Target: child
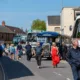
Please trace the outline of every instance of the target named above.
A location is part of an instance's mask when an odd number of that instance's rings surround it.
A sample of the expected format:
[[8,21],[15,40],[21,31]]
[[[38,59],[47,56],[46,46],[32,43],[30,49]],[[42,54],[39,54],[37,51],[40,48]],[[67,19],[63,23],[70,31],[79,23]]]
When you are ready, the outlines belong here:
[[10,49],[10,53],[11,59],[13,59],[14,61],[15,55],[15,49],[14,44],[11,44]]

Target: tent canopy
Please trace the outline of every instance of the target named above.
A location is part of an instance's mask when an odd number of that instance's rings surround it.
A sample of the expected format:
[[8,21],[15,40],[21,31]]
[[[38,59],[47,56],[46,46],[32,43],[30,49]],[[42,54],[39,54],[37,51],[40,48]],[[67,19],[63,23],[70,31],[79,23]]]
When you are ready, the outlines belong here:
[[52,32],[46,31],[47,32],[42,32],[37,34],[38,37],[58,37],[60,34],[56,32]]

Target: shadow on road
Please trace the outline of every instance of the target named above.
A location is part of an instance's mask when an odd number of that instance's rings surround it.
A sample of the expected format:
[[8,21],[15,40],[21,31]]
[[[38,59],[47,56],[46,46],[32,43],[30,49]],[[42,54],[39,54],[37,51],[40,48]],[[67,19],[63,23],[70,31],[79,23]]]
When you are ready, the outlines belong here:
[[0,60],[4,69],[4,70],[6,73],[8,77],[8,79],[13,79],[27,76],[34,76],[34,75],[28,68],[18,61],[14,61],[7,57],[2,57]]
[[52,68],[52,66],[43,66],[40,68]]

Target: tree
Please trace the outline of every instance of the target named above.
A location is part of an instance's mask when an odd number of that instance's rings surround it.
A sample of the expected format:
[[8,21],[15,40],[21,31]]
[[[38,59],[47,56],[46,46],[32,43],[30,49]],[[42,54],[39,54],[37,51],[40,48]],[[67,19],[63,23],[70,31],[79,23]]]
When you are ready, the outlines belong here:
[[42,32],[42,30],[46,31],[46,25],[45,21],[38,19],[37,19],[33,21],[32,24],[31,29],[34,30],[41,30]]

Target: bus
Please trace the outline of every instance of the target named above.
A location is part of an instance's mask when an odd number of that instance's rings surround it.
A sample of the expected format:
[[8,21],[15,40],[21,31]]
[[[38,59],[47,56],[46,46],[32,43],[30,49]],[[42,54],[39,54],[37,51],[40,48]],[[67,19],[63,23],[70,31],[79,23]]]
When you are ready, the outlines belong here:
[[80,47],[80,17],[79,15],[76,19],[74,26],[72,37],[73,38],[77,38],[78,39],[79,45]]
[[16,35],[13,39],[13,43],[16,44],[20,43],[18,42],[25,43],[26,43],[27,39],[27,35]]
[[28,33],[27,36],[27,42],[29,42],[33,49],[34,48],[36,47],[37,37],[37,32],[30,32],[32,33]]

